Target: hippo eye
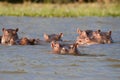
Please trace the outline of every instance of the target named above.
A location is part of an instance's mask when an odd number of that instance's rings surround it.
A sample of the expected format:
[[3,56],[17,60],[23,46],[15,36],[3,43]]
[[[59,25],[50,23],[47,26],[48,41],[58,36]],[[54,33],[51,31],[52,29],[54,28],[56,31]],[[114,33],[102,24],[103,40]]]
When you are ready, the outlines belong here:
[[7,33],[11,33],[10,32],[6,30]]
[[58,46],[56,45],[53,47],[58,48]]

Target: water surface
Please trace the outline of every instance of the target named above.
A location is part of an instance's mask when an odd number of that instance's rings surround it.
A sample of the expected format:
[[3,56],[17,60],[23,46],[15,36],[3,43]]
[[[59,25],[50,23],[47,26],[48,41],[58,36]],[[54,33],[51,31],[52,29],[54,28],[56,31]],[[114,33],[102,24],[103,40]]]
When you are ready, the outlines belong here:
[[52,54],[50,46],[50,44],[43,45],[25,46],[8,46],[0,45],[0,80],[81,80],[120,80],[120,18],[118,17],[89,17],[69,18],[55,18],[27,17],[6,17],[2,16],[4,17],[0,17],[0,35],[2,35],[2,28],[19,28],[19,32],[18,33],[19,37],[40,38],[41,40],[45,40],[43,38],[43,34],[46,33],[50,34],[52,33],[56,33],[63,32],[64,36],[63,35],[63,40],[69,40],[73,41],[76,39],[77,35],[76,31],[78,27],[79,28],[83,30],[90,29],[95,30],[100,29],[103,31],[107,31],[111,30],[112,32],[112,37],[114,41],[114,43],[110,44],[104,44],[88,46],[81,47],[77,48],[81,51],[82,54],[86,54],[95,55],[93,56],[78,56],[62,55]]

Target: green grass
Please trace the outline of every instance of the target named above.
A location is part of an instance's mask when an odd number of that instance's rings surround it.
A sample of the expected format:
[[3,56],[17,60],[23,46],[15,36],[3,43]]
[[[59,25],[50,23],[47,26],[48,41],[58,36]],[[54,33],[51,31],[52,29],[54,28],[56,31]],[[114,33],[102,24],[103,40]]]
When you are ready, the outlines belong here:
[[0,3],[0,16],[34,16],[49,17],[72,17],[87,16],[120,16],[120,5],[115,3],[105,4],[92,3],[84,4],[85,3],[81,4],[40,4],[34,3],[18,4],[14,4],[4,3]]

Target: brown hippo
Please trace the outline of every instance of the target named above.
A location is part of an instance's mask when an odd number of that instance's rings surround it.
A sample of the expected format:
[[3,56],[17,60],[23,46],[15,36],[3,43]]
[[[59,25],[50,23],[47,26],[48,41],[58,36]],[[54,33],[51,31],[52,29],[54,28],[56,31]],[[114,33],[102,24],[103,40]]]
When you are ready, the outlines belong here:
[[7,45],[11,45],[9,46],[13,45],[17,45],[17,42],[12,38],[11,40],[10,38],[10,43]]
[[62,47],[61,52],[61,54],[65,54],[74,55],[81,55],[81,54],[77,48],[78,47],[78,43],[74,43],[72,44],[66,45]]
[[22,38],[21,38],[19,42],[19,45],[35,45],[35,39],[29,39],[26,37]]
[[63,46],[62,44],[61,46],[61,44],[54,41],[51,42],[51,47],[54,53],[60,54],[61,50]]
[[51,44],[52,49],[54,53],[58,54],[62,54],[73,55],[80,55],[80,53],[78,49],[77,48],[78,44],[77,43],[69,44],[64,44],[66,43],[63,44],[58,42],[52,41]]
[[84,30],[86,31],[80,30],[78,27],[77,32],[78,33],[80,37],[85,37],[87,35],[88,36],[92,36],[93,30]]
[[16,41],[13,39],[10,40],[10,44],[13,45],[35,45],[35,39],[29,39],[26,37],[24,37]]
[[14,29],[7,29],[3,28],[2,31],[3,32],[1,40],[1,44],[4,44],[9,45],[10,44],[11,46],[10,41],[11,39],[16,41],[16,40],[20,39],[18,37],[17,31],[18,32],[19,29],[18,28]]
[[112,31],[105,32],[101,32],[100,30],[96,32],[93,32],[93,37],[96,41],[97,42],[103,44],[109,44],[113,42],[112,37],[111,38]]
[[57,34],[53,34],[47,35],[49,34],[44,33],[44,38],[46,42],[58,41],[62,41],[61,37],[62,38],[63,37],[63,33]]
[[81,44],[89,44],[87,45],[94,44],[105,44],[108,43],[106,44],[111,43],[113,42],[111,35],[112,31],[106,32],[101,32],[101,30],[94,31],[90,30],[83,31],[79,29],[77,29],[77,33],[80,35],[77,37],[76,43]]
[[79,34],[79,38],[86,38],[87,37],[92,38],[97,36],[94,36],[94,34],[97,34],[101,32],[101,30],[94,31],[92,30],[84,30],[86,31],[80,30],[78,27],[77,32]]
[[97,43],[93,36],[93,31],[91,30],[82,31],[80,30],[76,30],[79,31],[79,36],[77,38],[76,43],[84,45],[97,44]]

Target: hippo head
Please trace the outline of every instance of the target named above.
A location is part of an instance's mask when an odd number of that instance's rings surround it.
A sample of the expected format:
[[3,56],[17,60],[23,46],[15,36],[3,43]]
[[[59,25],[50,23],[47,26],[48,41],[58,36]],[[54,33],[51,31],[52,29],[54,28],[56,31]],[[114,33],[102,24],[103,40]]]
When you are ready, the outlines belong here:
[[111,38],[112,31],[108,31],[108,32],[101,33],[103,43],[105,43],[109,44],[113,42],[112,37]]
[[80,36],[77,37],[76,43],[79,44],[86,44],[86,43],[91,41],[89,36],[88,36],[86,31],[82,31]]
[[34,45],[35,43],[35,39],[29,39],[26,37],[25,37],[21,39],[19,43],[21,45]]
[[21,37],[19,44],[22,45],[27,45],[29,42],[28,38],[26,37],[22,38]]
[[107,43],[108,44],[113,42],[111,35],[112,31],[105,32],[101,32],[100,30],[98,31],[93,33],[94,39],[99,43],[106,44]]
[[19,29],[18,28],[14,29],[7,29],[3,28],[2,31],[3,33],[1,41],[2,44],[10,44],[10,41],[15,40],[19,39],[18,38],[18,34],[17,33]]
[[10,43],[8,45],[12,46],[10,45],[16,45],[17,44],[15,40],[12,38],[11,40],[10,38]]
[[65,55],[69,53],[69,47],[67,46],[63,46],[60,51],[60,55],[61,54]]
[[75,44],[71,44],[69,47],[69,54],[75,55],[80,54],[77,48],[78,47],[78,43],[73,43]]
[[81,38],[77,37],[76,43],[80,44],[78,45],[85,44],[86,44],[85,38]]
[[101,30],[94,31],[90,30],[87,30],[83,31],[78,29],[77,32],[80,34],[77,38],[76,43],[81,44],[101,44],[112,43],[113,41],[111,37],[111,35],[112,31],[105,32],[101,32]]
[[36,39],[29,39],[29,45],[35,45]]
[[61,37],[62,38],[63,37],[63,33],[57,34],[53,34],[49,35],[45,33],[44,32],[44,37],[45,41],[49,42],[56,41],[62,41]]
[[93,31],[91,30],[84,30],[86,31],[80,30],[78,27],[77,32],[78,33],[80,37],[86,37],[86,35],[89,36],[91,36]]
[[60,53],[62,46],[61,44],[54,41],[51,42],[51,47],[53,51],[53,52],[58,53]]
[[63,46],[61,50],[60,54],[64,54],[73,55],[80,55],[80,53],[77,48],[78,47],[78,43],[73,43],[75,44],[71,44],[67,45],[69,44]]
[[80,53],[77,48],[78,47],[78,43],[69,44],[63,43],[52,41],[51,44],[52,49],[54,53],[62,54],[67,55],[80,55]]
[[94,44],[98,44],[95,38],[93,38],[97,36],[98,38],[99,38],[98,41],[100,38],[99,37],[101,37],[101,36],[98,37],[99,36],[97,34],[99,33],[89,30],[85,30],[87,31],[82,31],[81,36],[78,36],[76,42],[77,43],[80,45],[87,45],[85,44],[89,45]]

